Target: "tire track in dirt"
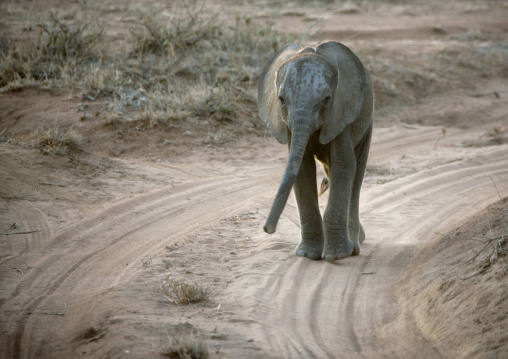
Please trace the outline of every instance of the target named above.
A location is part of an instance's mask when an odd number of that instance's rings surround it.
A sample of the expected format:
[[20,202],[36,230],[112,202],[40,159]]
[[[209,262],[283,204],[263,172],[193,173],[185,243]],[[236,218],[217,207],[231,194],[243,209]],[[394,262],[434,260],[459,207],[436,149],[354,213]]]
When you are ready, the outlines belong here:
[[14,265],[15,262],[18,265],[15,261],[18,257],[31,251],[36,250],[45,244],[51,237],[52,230],[49,221],[42,211],[35,205],[28,201],[24,200],[6,204],[16,216],[20,223],[16,223],[18,228],[12,232],[31,232],[33,233],[18,234],[2,237],[2,241],[0,249],[1,255],[0,262],[0,266]]
[[10,235],[8,236],[0,236],[0,266],[19,266],[23,265],[15,260],[22,255],[42,247],[51,238],[52,228],[47,216],[40,209],[31,194],[38,191],[33,187],[29,189],[25,188],[21,189],[18,187],[20,183],[26,175],[16,167],[12,167],[12,164],[6,157],[22,158],[22,152],[20,151],[13,155],[8,155],[6,150],[2,148],[0,151],[0,201],[4,202],[6,217],[10,217],[12,224],[16,224],[10,232],[33,232],[31,233]]
[[[45,311],[44,307],[57,297],[70,293],[74,295],[90,290],[91,284],[95,292],[113,286],[128,277],[130,268],[125,266],[125,262],[133,263],[151,249],[219,219],[232,212],[236,211],[251,197],[261,192],[261,186],[267,173],[270,181],[269,169],[265,168],[248,172],[261,179],[253,179],[238,170],[235,176],[220,176],[164,189],[120,203],[104,211],[99,215],[71,226],[55,237],[41,253],[27,255],[26,262],[39,270],[27,273],[3,303],[1,309],[10,315],[5,328],[15,326],[14,336],[3,340],[3,348],[12,347],[14,358],[36,356],[36,347],[48,326],[47,319],[44,326],[29,315],[33,313]],[[99,281],[106,276],[114,279],[111,281]],[[27,300],[22,302],[21,292]],[[166,220],[171,217],[171,224]],[[104,263],[103,267],[97,263]]]
[[[404,155],[408,148],[408,143],[411,143],[411,152],[420,149],[432,149],[436,141],[442,137],[442,130],[436,127],[418,127],[414,126],[410,129],[404,128],[399,129],[392,127],[375,129],[375,136],[373,136],[372,146],[376,148],[376,152],[370,158],[371,162],[374,156],[376,161],[384,159],[391,157]],[[449,132],[454,132],[452,128]]]
[[[286,258],[278,248],[295,247],[299,237],[297,210],[293,198],[288,202],[277,234],[263,238],[264,245],[246,261],[223,297],[245,298],[245,303],[257,303],[242,310],[246,312],[230,319],[230,323],[247,323],[248,332],[262,338],[262,349],[279,356],[301,358],[370,357],[381,354],[377,330],[393,318],[398,308],[388,290],[408,264],[415,246],[430,239],[436,231],[444,231],[462,217],[473,214],[498,199],[488,175],[498,181],[501,193],[508,191],[508,155],[506,146],[478,150],[479,155],[470,159],[443,165],[378,186],[367,186],[362,196],[362,220],[368,235],[360,256],[333,263],[296,258],[292,252]],[[0,346],[16,357],[37,357],[45,335],[63,339],[65,334],[48,328],[58,326],[58,317],[46,316],[43,323],[33,313],[48,312],[57,302],[70,303],[72,298],[93,290],[99,292],[129,281],[135,276],[139,260],[153,250],[247,207],[247,203],[255,202],[261,205],[261,212],[267,212],[272,200],[265,197],[267,185],[275,188],[280,178],[272,168],[223,169],[201,174],[191,182],[169,187],[117,203],[93,218],[75,223],[59,233],[38,253],[27,253],[22,259],[37,269],[28,271],[0,305],[6,319],[4,327],[9,334],[1,337]],[[415,333],[425,345],[433,356],[437,353],[426,341],[422,333]],[[387,157],[400,155],[392,152]],[[227,309],[228,303],[226,298],[223,303]],[[427,145],[434,140],[429,136]],[[67,314],[66,321],[73,321]]]
[[[256,334],[263,339],[265,351],[284,358],[313,358],[370,357],[383,356],[382,345],[379,341],[379,329],[392,320],[397,310],[397,305],[389,290],[409,263],[412,253],[418,245],[425,243],[435,237],[437,232],[446,232],[464,217],[471,216],[499,200],[489,175],[497,182],[501,194],[508,193],[508,148],[503,146],[477,150],[480,155],[467,160],[447,164],[368,189],[362,195],[361,216],[367,235],[361,255],[332,263],[295,258],[279,264],[273,273],[279,273],[276,286],[264,280],[247,294],[254,295],[257,301],[272,304],[249,312],[247,316],[255,318],[258,324]],[[412,334],[412,339],[419,341],[428,350],[420,356],[439,356],[438,352],[425,338],[422,332]],[[298,236],[298,227],[292,226],[292,231],[283,235],[292,239]],[[294,207],[285,208],[284,217],[295,218]]]

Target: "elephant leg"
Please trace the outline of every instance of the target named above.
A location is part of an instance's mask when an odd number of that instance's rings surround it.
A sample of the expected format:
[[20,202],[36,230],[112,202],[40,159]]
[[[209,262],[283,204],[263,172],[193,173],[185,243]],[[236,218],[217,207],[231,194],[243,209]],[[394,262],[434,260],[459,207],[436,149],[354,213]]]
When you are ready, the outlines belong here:
[[323,221],[324,223],[324,233],[325,241],[323,254],[323,258],[327,260],[333,260],[342,259],[354,254],[359,254],[360,250],[360,244],[357,237],[351,238],[349,234],[349,212],[351,197],[351,193],[356,171],[356,163],[354,150],[351,139],[349,127],[346,127],[343,132],[331,142],[330,157],[329,198]]
[[[366,168],[372,133],[372,125],[367,131],[362,139],[355,148],[356,166],[356,171],[352,187],[350,207],[349,218],[349,234],[351,239],[357,238],[361,244],[365,239],[365,233],[359,219],[359,208],[360,192]],[[353,252],[353,255],[360,254]]]
[[307,149],[305,153],[293,188],[297,202],[301,226],[301,241],[296,248],[295,252],[299,256],[304,256],[313,259],[321,259],[324,241],[323,237],[322,220],[319,208],[317,191],[316,172],[316,165],[315,160],[311,152]]

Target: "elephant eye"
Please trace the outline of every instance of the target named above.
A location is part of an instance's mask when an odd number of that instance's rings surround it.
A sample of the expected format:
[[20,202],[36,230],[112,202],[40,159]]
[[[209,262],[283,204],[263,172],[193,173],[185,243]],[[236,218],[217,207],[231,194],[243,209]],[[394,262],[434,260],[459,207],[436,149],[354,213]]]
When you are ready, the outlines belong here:
[[279,100],[282,106],[285,106],[285,99],[281,96],[279,96]]
[[323,106],[327,106],[330,102],[331,101],[331,97],[329,96],[328,96],[324,98],[323,102]]

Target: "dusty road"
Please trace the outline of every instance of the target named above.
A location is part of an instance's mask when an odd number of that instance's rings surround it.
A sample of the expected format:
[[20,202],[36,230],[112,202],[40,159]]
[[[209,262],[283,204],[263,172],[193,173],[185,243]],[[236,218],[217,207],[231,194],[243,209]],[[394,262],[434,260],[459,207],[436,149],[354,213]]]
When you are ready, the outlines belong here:
[[[379,329],[392,321],[398,309],[392,288],[411,262],[414,249],[499,199],[488,176],[494,178],[502,194],[508,192],[508,149],[506,145],[476,149],[434,149],[436,129],[391,127],[377,130],[371,157],[375,163],[400,158],[399,146],[405,146],[405,156],[416,162],[425,162],[437,152],[441,163],[378,186],[376,176],[368,176],[362,198],[362,219],[368,235],[360,256],[333,263],[296,258],[292,252],[299,236],[298,217],[294,201],[288,204],[276,234],[269,236],[259,230],[271,204],[270,188],[276,189],[282,166],[247,164],[240,166],[203,165],[171,165],[164,168],[167,177],[184,176],[185,183],[166,186],[113,203],[55,233],[47,217],[37,204],[26,201],[9,201],[9,208],[25,229],[39,231],[23,236],[24,246],[15,248],[20,236],[3,237],[3,249],[8,250],[7,242],[12,242],[11,252],[3,258],[3,353],[15,357],[57,357],[81,354],[118,357],[126,349],[135,357],[144,357],[154,336],[163,336],[169,318],[189,322],[201,328],[229,335],[232,339],[216,344],[230,357],[261,352],[276,357],[371,357],[398,352],[405,345],[391,341],[380,341]],[[153,290],[164,271],[161,261],[165,257],[182,265],[170,272],[205,283],[212,282],[215,289],[214,304],[197,306],[189,310],[172,306]],[[440,354],[409,319],[404,325],[412,325],[405,340],[409,347],[421,346],[421,358]],[[150,255],[153,263],[145,269],[139,262]],[[1,166],[5,178],[12,179],[9,167]],[[396,137],[398,146],[386,148]],[[13,156],[3,149],[2,158]],[[174,244],[176,248],[169,252],[165,247]]]
[[[131,151],[129,158],[111,158],[88,151],[67,156],[45,156],[23,141],[0,142],[0,254],[0,358],[136,358],[159,357],[174,332],[200,331],[213,358],[397,358],[482,357],[487,351],[502,356],[507,350],[507,316],[489,325],[487,332],[474,332],[461,347],[461,333],[448,334],[465,325],[474,329],[477,322],[448,319],[449,332],[436,332],[430,322],[437,320],[430,311],[423,316],[410,305],[425,289],[410,293],[404,285],[437,267],[435,273],[425,277],[430,284],[447,271],[445,263],[421,262],[420,251],[484,211],[508,195],[508,144],[503,140],[508,118],[508,83],[506,78],[485,78],[478,74],[477,86],[462,88],[381,113],[377,122],[360,204],[361,219],[367,235],[359,256],[335,262],[314,261],[294,256],[294,249],[299,240],[299,220],[293,196],[288,202],[274,235],[261,231],[284,168],[287,149],[269,138],[256,138],[232,148],[191,152],[178,162],[153,162]],[[314,8],[300,10],[310,17],[322,16],[322,29],[328,38],[352,36],[350,46],[377,48],[383,41],[409,57],[420,45],[428,51],[458,40],[442,37],[430,10],[419,17],[403,6],[387,6],[376,11],[344,13],[344,22],[337,24]],[[41,103],[34,102],[20,113],[20,101],[36,96],[32,90],[1,94],[2,122],[21,137],[38,119]],[[445,31],[462,33],[473,17],[486,33],[499,27],[500,15],[493,4],[487,8],[445,8],[437,22],[450,24]],[[157,290],[168,275],[212,289],[210,300],[192,305],[175,305]],[[501,293],[497,308],[506,308],[507,274],[488,283]],[[39,94],[53,99],[52,107],[73,108],[63,94]],[[498,128],[501,140],[494,145],[485,141],[493,127]],[[278,20],[291,30],[292,19],[301,15],[287,14]],[[400,15],[408,31],[401,35],[394,19]],[[470,97],[471,92],[486,93],[496,90],[501,96]],[[461,267],[464,252],[450,261]],[[494,344],[486,348],[484,335],[491,335]],[[358,34],[359,19],[369,24]],[[494,35],[507,36],[507,27]],[[376,50],[364,54],[375,60]],[[323,209],[326,202],[326,193],[320,202]]]

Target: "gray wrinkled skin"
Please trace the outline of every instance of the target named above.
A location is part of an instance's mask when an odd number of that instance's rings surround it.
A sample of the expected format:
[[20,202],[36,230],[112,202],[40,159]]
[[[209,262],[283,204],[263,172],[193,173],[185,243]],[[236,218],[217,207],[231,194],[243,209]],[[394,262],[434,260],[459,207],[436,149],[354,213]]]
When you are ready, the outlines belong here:
[[[301,240],[296,249],[296,255],[316,259],[336,260],[360,253],[360,244],[366,237],[359,219],[359,198],[371,140],[374,105],[373,91],[369,75],[360,61],[349,48],[337,42],[330,41],[319,44],[316,48],[301,47],[297,44],[288,45],[275,54],[262,71],[258,84],[258,105],[260,116],[266,123],[272,134],[280,143],[289,145],[289,157],[285,172],[264,229],[268,233],[273,233],[292,189],[294,189],[301,221]],[[321,163],[327,176],[321,185],[321,192],[330,189],[329,200],[323,218],[319,210],[315,158]]]

